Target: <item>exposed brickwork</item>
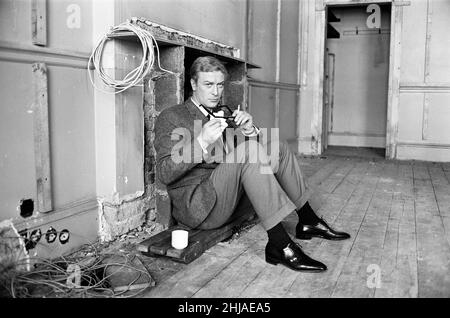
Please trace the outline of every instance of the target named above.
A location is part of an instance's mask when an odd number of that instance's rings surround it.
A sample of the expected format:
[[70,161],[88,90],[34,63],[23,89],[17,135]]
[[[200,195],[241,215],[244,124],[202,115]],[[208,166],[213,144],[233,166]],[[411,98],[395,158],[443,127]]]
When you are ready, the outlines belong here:
[[155,201],[156,208],[154,221],[166,228],[171,225],[172,220],[171,215],[171,204],[165,186],[158,181],[155,175],[156,163],[156,153],[154,147],[154,127],[156,119],[160,112],[166,108],[183,102],[184,90],[184,51],[182,47],[166,47],[160,49],[160,62],[162,67],[174,73],[174,74],[167,73],[159,70],[155,70],[144,80],[144,116],[145,138],[145,177],[146,193],[152,195]]
[[29,256],[25,247],[24,239],[20,236],[13,224],[12,220],[5,220],[0,223],[0,273],[5,274],[11,270],[29,270]]
[[121,204],[100,203],[99,211],[100,237],[102,241],[108,241],[114,239],[115,236],[123,234],[142,225],[144,222],[154,222],[155,218],[155,200],[153,195],[143,195],[143,196],[134,200],[126,202],[122,202]]

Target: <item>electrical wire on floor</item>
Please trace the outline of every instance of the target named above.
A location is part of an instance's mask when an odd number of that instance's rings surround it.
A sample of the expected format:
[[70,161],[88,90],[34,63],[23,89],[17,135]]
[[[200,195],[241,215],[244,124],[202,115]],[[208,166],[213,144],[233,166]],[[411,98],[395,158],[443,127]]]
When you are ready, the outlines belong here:
[[[150,32],[135,25],[127,21],[117,26],[112,27],[108,33],[107,33],[101,38],[90,56],[88,63],[88,72],[91,83],[96,89],[108,93],[112,92],[101,89],[95,85],[90,69],[91,63],[97,72],[98,76],[107,87],[114,89],[113,93],[116,94],[120,93],[134,86],[142,85],[141,83],[145,77],[153,68],[155,60],[155,55],[154,48],[156,48],[159,69],[172,75],[174,73],[161,67],[160,62],[160,57],[159,48],[156,40]],[[141,63],[131,71],[121,80],[116,80],[106,74],[102,66],[102,60],[104,47],[107,41],[119,36],[130,32],[131,31],[139,38],[142,49],[142,56]]]
[[[69,297],[80,298],[110,298],[114,297],[127,298],[135,297],[154,285],[154,280],[140,259],[134,254],[129,254],[119,251],[112,253],[101,252],[94,244],[86,244],[80,251],[89,249],[91,256],[62,256],[52,260],[36,257],[30,257],[26,259],[14,260],[14,264],[10,263],[0,268],[0,287],[9,295],[2,295],[3,297],[24,298],[65,298]],[[129,274],[128,281],[121,286],[115,286],[110,282],[125,272]],[[29,271],[20,270],[22,262],[33,263],[33,269]],[[10,249],[9,245],[0,240],[0,249],[5,250]],[[136,260],[141,266],[137,267]],[[8,239],[7,236],[0,239]],[[10,237],[16,239],[18,237]]]

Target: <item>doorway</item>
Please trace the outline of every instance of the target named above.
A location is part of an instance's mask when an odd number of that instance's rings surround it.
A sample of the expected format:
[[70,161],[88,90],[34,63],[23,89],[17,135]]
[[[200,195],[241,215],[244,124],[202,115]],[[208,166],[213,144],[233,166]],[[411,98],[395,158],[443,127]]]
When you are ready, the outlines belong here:
[[391,22],[391,3],[379,4],[358,5],[346,6],[327,6],[326,19],[326,31],[324,65],[323,113],[323,151],[330,146],[339,147],[357,147],[374,148],[382,150],[386,147],[386,133],[388,104]]

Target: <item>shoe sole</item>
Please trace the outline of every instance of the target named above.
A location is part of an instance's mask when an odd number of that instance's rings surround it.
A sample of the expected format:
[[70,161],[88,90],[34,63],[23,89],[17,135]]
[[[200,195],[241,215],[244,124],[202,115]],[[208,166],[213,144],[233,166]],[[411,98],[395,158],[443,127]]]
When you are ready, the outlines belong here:
[[298,239],[305,240],[310,240],[314,237],[325,239],[327,240],[331,240],[335,241],[349,239],[347,238],[333,238],[325,237],[321,235],[316,235],[300,234],[301,235],[296,235],[297,240]]
[[305,270],[294,269],[289,267],[281,262],[278,261],[269,257],[266,257],[266,262],[272,265],[278,266],[276,265],[280,264],[288,268],[295,271],[306,272],[314,273],[323,272],[327,270],[328,269],[313,269],[309,270],[305,269]]

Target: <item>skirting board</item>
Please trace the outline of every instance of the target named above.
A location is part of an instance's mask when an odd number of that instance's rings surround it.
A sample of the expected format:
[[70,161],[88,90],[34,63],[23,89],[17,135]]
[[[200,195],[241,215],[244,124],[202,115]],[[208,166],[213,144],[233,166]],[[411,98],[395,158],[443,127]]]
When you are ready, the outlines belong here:
[[356,135],[352,135],[348,134],[349,135],[339,134],[339,135],[330,133],[328,137],[328,145],[342,146],[361,147],[385,148],[386,142],[386,137],[384,136]]
[[397,144],[397,154],[396,159],[401,160],[419,160],[423,161],[444,162],[450,162],[450,148],[446,147],[438,147],[434,146],[432,147],[426,145],[422,146],[418,145],[405,145]]

